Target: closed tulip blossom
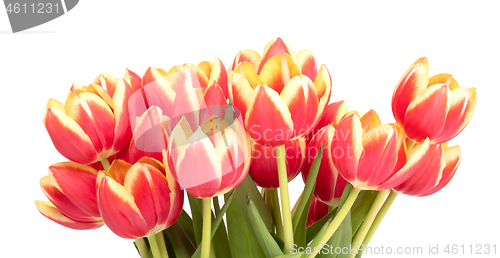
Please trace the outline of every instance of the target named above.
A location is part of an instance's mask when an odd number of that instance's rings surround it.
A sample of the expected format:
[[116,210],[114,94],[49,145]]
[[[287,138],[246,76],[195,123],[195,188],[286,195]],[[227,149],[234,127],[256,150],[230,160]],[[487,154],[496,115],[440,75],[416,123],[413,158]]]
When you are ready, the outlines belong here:
[[441,189],[448,184],[454,175],[460,163],[461,154],[459,146],[448,147],[446,143],[440,144],[431,145],[430,150],[430,155],[420,169],[409,178],[399,185],[393,188],[397,193],[415,196],[427,196],[433,194]]
[[108,171],[100,171],[97,178],[97,203],[101,214],[104,221],[110,229],[117,235],[123,238],[132,239],[151,236],[167,228],[175,222],[181,213],[184,195],[178,184],[168,170],[159,161],[148,158],[143,158],[133,165],[121,160],[115,160],[111,165]]
[[314,191],[314,196],[320,201],[330,206],[338,206],[343,192],[347,182],[339,173],[333,162],[332,152],[331,150],[332,142],[337,135],[335,135],[335,129],[332,125],[328,124],[317,132],[308,144],[307,152],[308,156],[306,165],[302,173],[303,180],[306,181],[314,159],[323,145],[325,145],[322,152],[322,157],[316,180],[316,185]]
[[68,159],[79,163],[88,164],[103,160],[119,151],[127,145],[131,136],[131,131],[128,116],[127,103],[132,91],[128,83],[122,79],[118,79],[106,74],[97,77],[94,83],[83,87],[73,84],[64,105],[55,99],[49,99],[43,122],[57,150]]
[[329,210],[329,206],[316,198],[315,196],[312,196],[311,203],[308,211],[306,227],[308,227],[320,220],[327,215]]
[[[252,147],[252,164],[249,171],[253,179],[258,186],[268,189],[274,189],[279,188],[278,173],[276,155],[273,147],[269,147],[255,143]],[[303,137],[297,139],[291,140],[284,145],[288,182],[294,179],[302,169],[306,159],[306,152],[307,146],[305,138]]]
[[40,180],[40,184],[43,191],[50,201],[49,202],[39,201],[35,201],[36,206],[42,215],[66,227],[74,229],[93,229],[105,225],[98,209],[97,200],[96,188],[95,184],[98,172],[99,171],[89,166],[72,162],[60,162],[49,167],[49,175],[44,177]]
[[333,139],[331,149],[333,162],[341,175],[356,188],[363,190],[385,190],[390,189],[402,183],[412,175],[421,167],[423,162],[429,154],[429,139],[424,140],[422,144],[416,145],[411,151],[412,155],[407,157],[406,145],[404,143],[404,134],[401,129],[395,124],[386,124],[382,125],[378,116],[375,111],[371,110],[361,117],[354,112],[346,115],[338,124],[336,130],[336,137]]
[[252,138],[259,144],[275,147],[282,145],[292,139],[307,135],[317,123],[330,97],[331,89],[331,79],[328,71],[323,64],[317,72],[315,58],[309,50],[301,50],[297,55],[293,50],[284,40],[277,38],[269,42],[265,48],[262,58],[255,51],[243,50],[238,53],[233,64],[233,70],[229,76],[229,94],[232,104],[242,112],[247,130]]
[[398,124],[403,127],[407,136],[417,142],[429,138],[432,143],[441,143],[446,142],[458,135],[466,126],[469,122],[474,112],[477,102],[477,96],[475,88],[465,88],[459,87],[458,82],[449,74],[443,73],[428,77],[429,66],[427,58],[423,57],[418,59],[414,62],[403,76],[395,89],[392,100],[392,110]]

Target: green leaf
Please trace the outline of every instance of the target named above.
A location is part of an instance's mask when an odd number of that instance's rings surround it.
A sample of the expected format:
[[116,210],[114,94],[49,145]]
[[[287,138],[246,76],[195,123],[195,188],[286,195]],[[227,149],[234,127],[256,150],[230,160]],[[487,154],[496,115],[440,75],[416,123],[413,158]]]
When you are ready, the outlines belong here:
[[202,200],[195,197],[194,197],[188,193],[187,194],[190,205],[192,217],[194,232],[196,241],[195,242],[196,246],[200,245],[202,238],[203,217],[202,216]]
[[306,239],[306,233],[307,217],[315,186],[317,176],[322,157],[322,152],[324,148],[324,144],[317,153],[312,165],[307,179],[305,184],[305,188],[296,210],[292,221],[293,225],[294,235],[294,240],[295,244],[299,247],[306,247],[307,244]]
[[[248,175],[244,181],[234,190],[233,199],[226,213],[227,227],[228,235],[231,240],[229,244],[231,252],[233,257],[243,258],[264,257],[265,255],[261,249],[254,247],[259,246],[257,238],[252,228],[252,224],[250,222],[247,201],[247,195],[253,201],[267,229],[270,230],[270,221],[264,202],[251,177]],[[230,197],[226,194],[226,198]]]
[[352,236],[354,236],[364,220],[372,205],[378,193],[378,191],[366,190],[361,192],[357,198],[351,210],[352,220],[351,218],[352,228]]
[[252,228],[256,236],[260,246],[264,253],[266,258],[273,258],[276,256],[283,254],[279,246],[274,239],[267,229],[255,206],[253,202],[249,200],[248,209],[250,221],[253,226]]
[[175,254],[175,257],[180,258],[190,258],[194,252],[195,248],[194,244],[193,244],[185,231],[182,227],[180,222],[176,221],[172,226],[163,231],[164,237],[169,239],[172,244],[172,247]]
[[301,254],[288,254],[284,255],[277,256],[274,258],[297,258],[301,257]]
[[[163,231],[163,237],[165,241],[167,252],[169,257],[177,257],[175,251],[174,252],[174,247],[170,239],[167,234],[165,234],[164,235],[165,231]],[[187,257],[189,257],[188,255]],[[179,258],[181,258],[180,256]]]
[[193,222],[191,218],[188,213],[184,210],[182,210],[181,214],[177,220],[177,222],[179,222],[181,226],[189,238],[191,242],[194,246],[196,242],[196,240],[195,233],[193,225]]

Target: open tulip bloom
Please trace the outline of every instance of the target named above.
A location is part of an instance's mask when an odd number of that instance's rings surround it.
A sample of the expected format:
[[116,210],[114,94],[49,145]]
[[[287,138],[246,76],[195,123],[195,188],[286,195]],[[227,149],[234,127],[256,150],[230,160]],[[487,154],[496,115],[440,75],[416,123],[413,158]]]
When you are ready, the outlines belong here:
[[[276,257],[314,257],[326,243],[336,250],[362,244],[366,247],[398,194],[414,196],[428,196],[444,188],[456,174],[461,158],[460,146],[448,147],[448,141],[462,132],[471,119],[477,102],[476,88],[462,88],[450,74],[442,73],[428,78],[429,65],[426,57],[417,59],[404,74],[395,89],[392,98],[393,123],[383,124],[373,109],[361,116],[356,110],[349,111],[344,100],[329,104],[332,86],[329,72],[324,64],[318,69],[312,52],[305,49],[296,53],[288,43],[280,38],[275,38],[266,45],[262,54],[252,49],[239,50],[228,70],[220,59],[176,65],[167,70],[148,67],[142,77],[127,69],[122,79],[103,73],[87,86],[73,85],[64,104],[54,99],[48,101],[43,123],[56,149],[69,160],[50,165],[48,175],[40,179],[40,186],[49,201],[35,201],[36,207],[42,215],[58,224],[72,229],[89,230],[105,225],[119,237],[133,240],[141,258]],[[305,186],[292,210],[287,186],[301,171]],[[185,191],[188,197],[191,215],[183,210]],[[362,253],[351,252],[350,258],[361,257]],[[219,205],[219,195],[224,195],[224,206]],[[321,257],[336,257],[334,252]]]

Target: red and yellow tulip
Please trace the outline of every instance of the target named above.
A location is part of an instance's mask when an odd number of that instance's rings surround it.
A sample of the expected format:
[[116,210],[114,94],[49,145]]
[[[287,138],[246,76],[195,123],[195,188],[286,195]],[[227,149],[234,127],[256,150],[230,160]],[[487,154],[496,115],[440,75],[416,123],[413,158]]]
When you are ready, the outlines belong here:
[[131,131],[128,116],[128,108],[127,103],[132,91],[128,83],[122,79],[117,79],[105,73],[97,77],[94,83],[83,87],[73,84],[64,105],[57,100],[49,99],[43,122],[57,150],[68,159],[79,163],[88,164],[96,162],[115,154],[127,145],[131,136]]
[[335,132],[335,136],[331,143],[332,160],[335,166],[344,179],[351,183],[355,187],[362,190],[385,190],[390,189],[400,184],[406,180],[418,170],[429,154],[429,140],[425,139],[423,143],[418,145],[411,150],[412,155],[407,156],[406,146],[404,143],[404,132],[395,124],[388,124],[382,125],[378,116],[375,111],[371,110],[361,117],[355,112],[348,113],[338,124]]
[[329,206],[316,198],[315,196],[312,196],[311,203],[308,211],[306,227],[308,227],[315,223],[327,215],[329,210]]
[[419,170],[401,184],[395,187],[394,190],[403,194],[415,196],[428,196],[440,190],[449,183],[456,171],[460,162],[461,154],[459,146],[448,147],[446,143],[442,144],[432,144],[429,151],[431,153]]
[[427,58],[423,57],[418,59],[414,62],[403,76],[395,89],[392,100],[392,110],[398,124],[404,128],[406,134],[412,139],[416,141],[421,141],[428,137],[432,143],[441,143],[446,142],[458,135],[466,126],[469,122],[474,112],[477,102],[477,96],[475,88],[465,88],[459,87],[458,82],[449,74],[443,73],[435,75],[430,78],[427,76],[429,67]]
[[334,166],[331,148],[332,150],[332,142],[336,136],[335,128],[332,125],[328,124],[316,133],[309,143],[307,152],[308,156],[307,162],[302,173],[303,180],[306,181],[315,156],[324,144],[325,146],[322,152],[322,157],[316,181],[316,185],[314,191],[314,196],[319,200],[330,206],[338,206],[347,181],[340,175],[338,169]]
[[309,50],[302,50],[296,55],[292,48],[279,37],[270,41],[266,46],[262,58],[253,50],[244,50],[238,53],[233,64],[232,71],[229,76],[229,94],[232,104],[242,112],[247,130],[253,139],[260,144],[273,147],[285,144],[288,141],[308,134],[317,124],[325,107],[329,100],[331,91],[331,79],[328,71],[323,64],[317,72],[315,58]]
[[230,125],[225,121],[218,117],[214,117],[208,120],[202,125],[197,127],[194,132],[184,116],[180,122],[176,125],[169,136],[168,153],[164,153],[164,163],[168,164],[175,177],[183,188],[191,195],[198,198],[209,198],[229,192],[241,183],[248,173],[251,159],[250,154],[250,139],[243,127],[237,119]]
[[80,164],[73,162],[60,162],[49,167],[49,175],[44,177],[40,180],[40,184],[43,191],[51,202],[38,201],[34,201],[41,214],[57,223],[69,228],[76,229],[92,229],[100,227],[104,224],[103,220],[98,209],[96,190],[96,179],[99,171],[87,165]]
[[100,171],[97,177],[97,203],[103,219],[107,226],[117,235],[123,238],[134,239],[153,235],[163,230],[173,224],[179,216],[182,210],[184,195],[178,184],[168,170],[159,161],[149,158],[143,158],[133,165],[121,160],[115,160],[111,165],[108,171]]
[[[252,147],[252,164],[249,171],[256,185],[268,189],[274,189],[279,188],[278,171],[276,156],[276,153],[273,147],[262,145],[255,143]],[[301,170],[306,160],[306,152],[307,146],[305,138],[301,137],[293,140],[291,140],[284,145],[287,176],[289,182],[295,178]]]

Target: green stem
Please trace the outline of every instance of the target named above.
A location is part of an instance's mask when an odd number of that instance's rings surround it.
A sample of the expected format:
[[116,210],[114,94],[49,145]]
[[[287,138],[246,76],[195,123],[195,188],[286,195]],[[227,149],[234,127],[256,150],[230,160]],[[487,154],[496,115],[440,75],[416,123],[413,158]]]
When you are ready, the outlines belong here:
[[157,242],[159,248],[162,256],[162,258],[169,258],[165,240],[164,237],[163,232],[160,232],[155,235]]
[[381,223],[398,194],[398,193],[392,190],[379,211],[374,220],[370,228],[363,241],[363,246],[366,248],[377,229]]
[[276,233],[282,240],[284,237],[284,232],[283,225],[281,219],[280,207],[278,206],[280,205],[278,195],[277,189],[270,189],[269,191],[271,195],[272,201],[273,215],[276,228]]
[[289,254],[294,241],[293,238],[293,230],[290,205],[288,186],[288,180],[286,168],[285,153],[284,145],[280,145],[282,146],[275,147],[276,156],[277,160],[278,172],[280,191],[281,203],[281,208],[283,216],[284,248],[284,254]]
[[105,171],[108,171],[109,167],[110,167],[110,163],[108,159],[109,158],[105,158],[101,160],[101,163]]
[[[361,226],[358,230],[354,239],[351,245],[351,246],[356,248],[362,243],[366,236],[368,231],[369,230],[383,203],[388,194],[389,190],[383,190],[385,191],[380,191],[377,195],[377,196],[370,209],[365,217],[363,222]],[[356,256],[356,252],[351,252],[350,257],[350,258],[354,258]],[[356,249],[359,250],[361,249]]]
[[313,258],[321,249],[328,241],[333,235],[349,212],[361,190],[357,188],[353,188],[344,204],[335,217],[328,227],[321,239],[315,247],[313,247],[313,253],[308,257]]
[[202,241],[201,258],[209,258],[210,256],[211,230],[211,199],[209,198],[204,198],[203,201],[202,205],[203,213],[203,224],[202,237]]
[[142,258],[149,258],[149,252],[145,238],[141,237],[135,239],[135,243],[139,253],[141,257]]
[[[271,230],[274,230],[274,212],[272,198],[271,194],[270,189],[265,189],[264,200],[268,214],[269,218],[270,218],[271,226],[270,225]],[[281,224],[281,217],[279,220]]]
[[147,238],[149,242],[152,253],[154,258],[162,258],[162,255],[155,235],[151,235],[153,236],[148,236]]

